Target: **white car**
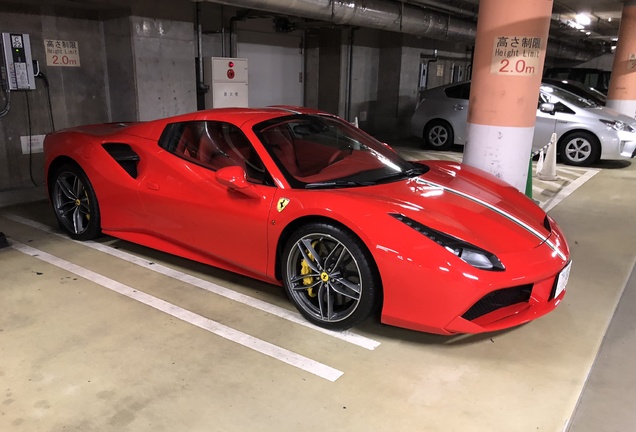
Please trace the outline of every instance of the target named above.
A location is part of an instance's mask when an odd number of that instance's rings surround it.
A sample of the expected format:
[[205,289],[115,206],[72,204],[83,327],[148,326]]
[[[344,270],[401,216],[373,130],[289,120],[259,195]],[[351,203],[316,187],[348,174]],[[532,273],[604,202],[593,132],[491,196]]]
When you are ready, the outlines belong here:
[[[586,166],[594,163],[600,159],[633,158],[636,154],[636,120],[609,108],[598,106],[593,102],[554,86],[545,84],[541,86],[533,143],[533,150],[537,150],[547,145],[552,134],[556,132],[558,138],[557,151],[563,163],[571,165]],[[444,150],[455,144],[464,145],[466,141],[468,102],[470,90],[470,82],[463,82],[435,88],[422,93],[422,98],[411,120],[411,134],[423,138],[426,146],[433,149]]]

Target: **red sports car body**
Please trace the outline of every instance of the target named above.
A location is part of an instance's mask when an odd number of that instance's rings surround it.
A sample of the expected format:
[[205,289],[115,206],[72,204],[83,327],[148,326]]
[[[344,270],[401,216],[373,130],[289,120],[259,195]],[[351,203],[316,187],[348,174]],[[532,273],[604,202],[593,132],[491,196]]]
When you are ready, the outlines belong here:
[[570,266],[568,246],[556,223],[528,198],[495,177],[465,165],[442,161],[410,162],[352,125],[328,114],[304,108],[276,107],[264,109],[215,109],[145,123],[93,125],[48,134],[44,144],[49,195],[61,227],[75,239],[86,240],[102,233],[283,286],[294,304],[307,319],[326,328],[343,329],[359,323],[380,307],[383,323],[439,334],[474,333],[497,330],[525,323],[554,309],[563,297]]

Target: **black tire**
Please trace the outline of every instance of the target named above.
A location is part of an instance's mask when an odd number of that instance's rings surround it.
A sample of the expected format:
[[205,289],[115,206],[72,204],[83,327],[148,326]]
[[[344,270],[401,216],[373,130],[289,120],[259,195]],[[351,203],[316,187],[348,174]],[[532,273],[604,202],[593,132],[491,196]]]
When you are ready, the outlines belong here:
[[564,164],[576,166],[588,166],[596,162],[600,159],[601,147],[600,143],[597,137],[589,132],[581,131],[577,131],[564,135],[559,142],[558,148],[561,160]]
[[425,125],[423,136],[426,147],[435,150],[448,150],[454,143],[454,133],[450,124],[443,120],[433,120]]
[[311,223],[296,230],[287,241],[281,260],[281,272],[283,284],[290,299],[305,318],[316,325],[332,330],[344,330],[361,322],[378,308],[381,297],[381,284],[378,272],[371,255],[360,239],[346,229],[327,223]]
[[101,234],[99,206],[94,190],[87,176],[79,166],[72,164],[66,164],[59,167],[55,172],[50,185],[50,199],[57,219],[61,228],[72,238],[76,240],[89,240],[97,237]]

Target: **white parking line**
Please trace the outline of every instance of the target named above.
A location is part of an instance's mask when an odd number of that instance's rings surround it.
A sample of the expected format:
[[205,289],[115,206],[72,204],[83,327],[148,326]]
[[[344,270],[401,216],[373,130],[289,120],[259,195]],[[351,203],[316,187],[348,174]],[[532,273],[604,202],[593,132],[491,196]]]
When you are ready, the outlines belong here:
[[303,370],[332,382],[336,381],[341,376],[343,372],[293,352],[277,346],[221,324],[158,298],[139,291],[121,283],[42,251],[12,240],[10,245],[16,250],[74,274],[134,300],[138,301],[160,311],[231,341]]
[[557,166],[557,170],[558,172],[562,172],[571,175],[578,176],[582,174],[584,174],[590,171],[598,172],[601,170],[596,169],[582,168],[578,168],[570,167],[566,168],[562,166]]
[[336,332],[315,326],[309,322],[298,313],[237,292],[219,285],[182,272],[157,263],[152,263],[147,260],[129,253],[92,241],[81,242],[73,240],[48,226],[32,220],[13,214],[3,214],[6,218],[14,221],[63,238],[115,257],[194,286],[265,312],[271,314],[330,336],[372,351],[379,346],[380,342],[348,331]]
[[600,172],[595,170],[590,170],[585,173],[569,184],[548,201],[543,203],[542,207],[545,212],[547,212],[553,208],[576,190],[595,175]]

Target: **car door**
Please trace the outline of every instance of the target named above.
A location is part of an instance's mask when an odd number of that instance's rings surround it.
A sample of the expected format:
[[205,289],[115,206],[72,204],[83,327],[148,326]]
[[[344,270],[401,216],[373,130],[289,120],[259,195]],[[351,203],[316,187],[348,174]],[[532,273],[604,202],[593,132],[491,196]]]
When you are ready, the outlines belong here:
[[455,86],[448,87],[444,91],[447,97],[444,104],[444,108],[441,111],[446,119],[452,125],[455,138],[454,140],[456,144],[464,145],[466,141],[467,129],[467,123],[470,88],[470,83],[462,83]]
[[[228,123],[198,121],[168,125],[161,138],[152,166],[140,183],[139,195],[148,217],[148,224],[154,235],[187,250],[205,254],[221,263],[239,267],[256,274],[265,274],[267,259],[267,245],[268,215],[277,189],[264,179],[268,177],[251,145],[239,128]],[[234,165],[242,166],[248,173],[248,179],[252,184],[252,195],[229,189],[218,182],[215,176],[218,169]],[[209,134],[214,129],[217,133]]]
[[580,124],[580,120],[578,119],[574,108],[563,100],[555,95],[551,95],[542,91],[540,95],[539,103],[550,103],[554,105],[554,111],[552,114],[548,113],[544,113],[537,109],[537,118],[533,142],[533,150],[536,151],[549,143],[553,133],[557,133],[557,140],[561,138],[565,133],[572,129],[575,124]]

